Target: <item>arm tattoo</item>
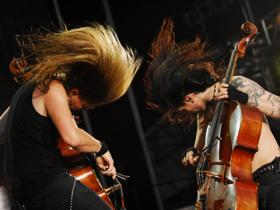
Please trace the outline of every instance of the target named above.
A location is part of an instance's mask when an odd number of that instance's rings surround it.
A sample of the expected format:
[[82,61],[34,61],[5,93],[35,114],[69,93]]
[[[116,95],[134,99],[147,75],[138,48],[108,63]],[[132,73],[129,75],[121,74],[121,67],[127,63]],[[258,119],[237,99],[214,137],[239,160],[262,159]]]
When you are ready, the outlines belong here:
[[266,100],[270,102],[272,106],[271,113],[272,117],[274,115],[280,115],[280,98],[277,96],[273,94],[269,93],[269,94]]
[[246,78],[241,76],[236,76],[232,81],[232,85],[233,85],[240,90],[248,94],[249,98],[248,103],[249,104],[252,106],[258,107],[258,101],[260,97],[264,95],[266,91],[258,84],[257,83]]
[[235,77],[234,77],[231,83],[231,84],[237,88],[244,88],[244,82],[243,82],[241,77],[237,76]]
[[242,76],[235,76],[232,81],[232,85],[233,85],[241,91],[247,93],[249,97],[248,104],[248,105],[253,106],[258,108],[267,115],[274,118],[280,118],[280,97],[274,94],[267,91],[255,82]]
[[275,111],[275,105],[273,101],[270,101],[270,102],[272,106],[271,113],[270,113],[272,117],[274,115]]

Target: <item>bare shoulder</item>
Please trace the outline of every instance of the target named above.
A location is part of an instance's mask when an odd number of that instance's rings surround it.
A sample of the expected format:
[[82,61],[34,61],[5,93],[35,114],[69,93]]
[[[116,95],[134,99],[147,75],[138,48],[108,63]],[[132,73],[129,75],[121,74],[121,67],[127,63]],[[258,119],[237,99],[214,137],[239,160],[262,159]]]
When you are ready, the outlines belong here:
[[47,110],[53,109],[56,110],[59,108],[68,109],[68,98],[66,90],[61,82],[54,80],[49,84],[49,88],[47,92],[44,96],[44,101],[47,108]]
[[63,85],[60,81],[56,80],[54,80],[50,82],[49,86],[49,90],[59,90],[60,89],[65,91],[65,89]]
[[67,97],[67,93],[65,88],[64,87],[62,83],[56,80],[52,81],[49,85],[48,91],[47,91],[46,95],[47,99],[49,97]]
[[63,85],[58,81],[52,81],[49,85],[48,91],[45,93],[41,87],[39,86],[41,85],[36,86],[32,94],[32,103],[35,109],[40,115],[44,116],[48,116],[48,109],[50,104],[54,104],[57,100],[58,97],[60,97],[64,98],[65,92]]

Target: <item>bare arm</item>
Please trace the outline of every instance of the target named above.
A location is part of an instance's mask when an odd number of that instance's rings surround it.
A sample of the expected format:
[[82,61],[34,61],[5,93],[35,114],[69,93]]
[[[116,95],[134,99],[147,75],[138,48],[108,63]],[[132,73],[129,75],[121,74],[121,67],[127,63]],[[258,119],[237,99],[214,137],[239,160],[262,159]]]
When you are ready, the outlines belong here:
[[[206,127],[207,129],[208,120],[205,120],[205,113],[198,113],[197,116],[197,125],[196,138],[194,143],[194,147],[200,151],[204,148],[205,141]],[[193,165],[198,161],[199,157],[197,156],[195,156],[195,152],[194,150],[190,150],[185,152],[183,157],[182,160],[182,164],[186,166],[191,165]],[[188,149],[190,149],[189,147]]]
[[205,142],[205,138],[206,130],[208,122],[208,121],[205,120],[205,117],[203,113],[199,113],[197,116],[197,123],[196,138],[194,143],[194,147],[201,151],[203,149]]
[[[64,141],[75,149],[81,152],[85,153],[96,152],[100,151],[101,147],[101,143],[96,139],[84,130],[79,128],[73,118],[69,107],[67,94],[62,84],[57,81],[53,81],[50,85],[48,92],[44,96],[44,102],[47,114],[52,120],[57,128],[60,135]],[[96,158],[96,162],[98,166],[102,171],[103,174],[110,176],[115,180],[116,174],[116,170],[114,166],[114,161],[109,151],[104,154]]]
[[63,85],[56,81],[53,81],[50,85],[48,92],[44,95],[44,102],[48,116],[51,118],[59,132],[60,135],[65,142],[77,150],[81,152],[96,152],[100,150],[101,146],[100,142],[93,137],[85,131],[79,128],[78,127],[73,119],[68,103],[68,97]]
[[245,77],[241,76],[235,76],[232,81],[232,85],[233,85],[238,89],[243,92],[247,93],[249,97],[248,99],[248,103],[246,103],[250,106],[257,107],[260,111],[264,113],[268,116],[274,118],[280,118],[280,97],[267,91],[263,88],[257,83]]

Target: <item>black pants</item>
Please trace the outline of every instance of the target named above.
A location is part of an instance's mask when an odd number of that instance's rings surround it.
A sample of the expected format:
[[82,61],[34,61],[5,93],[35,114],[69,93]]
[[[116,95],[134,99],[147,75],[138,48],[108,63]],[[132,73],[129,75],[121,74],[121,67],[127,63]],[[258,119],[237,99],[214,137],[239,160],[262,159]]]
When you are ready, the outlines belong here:
[[65,173],[62,173],[55,178],[46,188],[43,193],[34,196],[27,201],[25,201],[26,210],[87,210],[110,210],[111,208],[94,192],[82,184],[78,181],[74,182],[74,178]]
[[[267,166],[274,164],[275,167],[266,171],[263,173],[259,173],[257,177],[254,179],[259,183],[258,194],[259,200],[258,202],[259,206],[259,210],[279,210],[280,208],[280,176],[279,169],[277,165],[278,164],[280,164],[280,159],[278,158],[271,163],[266,165]],[[257,172],[260,171],[258,168]],[[255,173],[253,175],[257,173],[255,171]]]

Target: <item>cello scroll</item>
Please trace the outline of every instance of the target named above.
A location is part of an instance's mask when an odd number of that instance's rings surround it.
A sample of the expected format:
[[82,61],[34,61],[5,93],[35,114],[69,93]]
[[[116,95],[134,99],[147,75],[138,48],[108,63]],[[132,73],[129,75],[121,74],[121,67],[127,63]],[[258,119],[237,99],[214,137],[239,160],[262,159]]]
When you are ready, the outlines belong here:
[[243,58],[245,54],[246,48],[249,43],[251,39],[253,39],[258,32],[256,25],[250,22],[246,22],[242,24],[241,29],[241,31],[247,36],[240,40],[237,47],[238,51],[238,54],[240,58]]

